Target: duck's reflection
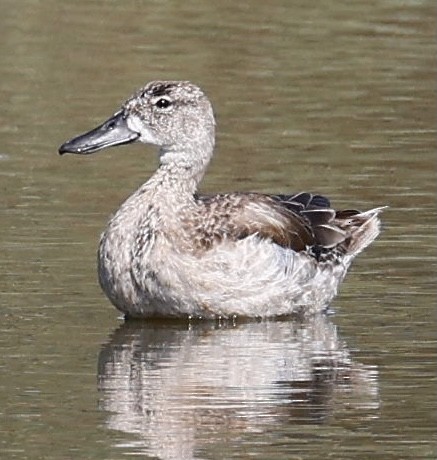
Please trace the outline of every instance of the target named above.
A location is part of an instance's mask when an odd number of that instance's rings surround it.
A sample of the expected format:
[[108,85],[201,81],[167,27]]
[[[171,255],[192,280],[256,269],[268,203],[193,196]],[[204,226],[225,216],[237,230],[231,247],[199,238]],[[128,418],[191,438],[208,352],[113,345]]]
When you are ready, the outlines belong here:
[[108,344],[104,345],[99,357],[99,388],[101,392],[101,407],[110,412],[107,423],[110,428],[139,435],[138,442],[130,444],[160,458],[195,459],[194,451],[212,444],[220,444],[251,433],[262,433],[280,425],[284,430],[288,424],[322,423],[347,409],[349,418],[352,408],[362,416],[378,407],[376,372],[374,368],[354,363],[344,343],[338,338],[335,326],[323,315],[304,322],[279,321],[273,322],[254,322],[241,324],[205,323],[196,324],[127,322],[114,332]]

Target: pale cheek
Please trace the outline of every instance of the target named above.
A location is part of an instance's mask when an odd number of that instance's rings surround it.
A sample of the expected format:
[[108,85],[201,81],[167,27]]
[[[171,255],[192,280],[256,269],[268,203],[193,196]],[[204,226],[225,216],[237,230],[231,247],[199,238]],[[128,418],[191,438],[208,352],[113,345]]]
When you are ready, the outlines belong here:
[[159,145],[159,143],[151,131],[143,129],[140,133],[141,133],[140,141],[144,143],[148,143],[152,144]]
[[140,137],[139,140],[144,143],[158,144],[157,140],[155,137],[153,132],[144,125],[139,119],[135,117],[136,118],[128,118],[127,123],[130,130],[140,133]]

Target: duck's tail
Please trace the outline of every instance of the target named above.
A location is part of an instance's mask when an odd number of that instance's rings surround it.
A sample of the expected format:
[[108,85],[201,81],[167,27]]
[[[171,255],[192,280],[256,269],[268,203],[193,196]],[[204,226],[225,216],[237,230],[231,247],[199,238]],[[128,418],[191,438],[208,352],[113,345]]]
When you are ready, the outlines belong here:
[[379,216],[380,212],[388,207],[386,206],[372,209],[367,211],[354,214],[350,213],[347,211],[341,211],[337,213],[336,220],[340,228],[346,231],[349,235],[343,244],[346,251],[346,255],[352,259],[374,241],[380,232],[381,220],[380,222]]

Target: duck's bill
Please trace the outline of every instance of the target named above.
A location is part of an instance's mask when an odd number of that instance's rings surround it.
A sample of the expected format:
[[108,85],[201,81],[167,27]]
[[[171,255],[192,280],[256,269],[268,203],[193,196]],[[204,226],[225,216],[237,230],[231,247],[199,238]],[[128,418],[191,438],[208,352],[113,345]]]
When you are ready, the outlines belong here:
[[86,133],[78,136],[64,143],[59,149],[59,154],[69,153],[80,154],[88,154],[110,147],[135,142],[141,135],[128,127],[126,119],[122,111],[119,111],[101,125]]

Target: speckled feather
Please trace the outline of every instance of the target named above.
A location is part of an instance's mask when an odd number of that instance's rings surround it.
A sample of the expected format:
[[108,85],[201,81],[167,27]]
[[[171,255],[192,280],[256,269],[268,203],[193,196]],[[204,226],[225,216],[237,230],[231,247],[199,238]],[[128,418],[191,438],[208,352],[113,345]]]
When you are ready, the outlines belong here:
[[205,317],[241,315],[266,317],[298,313],[310,314],[324,310],[335,295],[354,257],[373,241],[379,233],[379,208],[362,213],[355,210],[335,211],[327,198],[309,193],[282,195],[268,195],[256,193],[236,193],[202,196],[196,192],[213,152],[215,135],[215,122],[210,102],[198,87],[188,82],[151,82],[132,96],[113,117],[99,127],[64,144],[59,152],[89,153],[109,146],[136,141],[159,146],[159,167],[153,176],[125,201],[111,220],[101,238],[98,257],[100,285],[112,303],[129,317],[164,316],[200,316]]

